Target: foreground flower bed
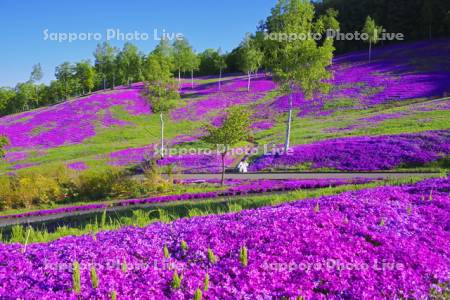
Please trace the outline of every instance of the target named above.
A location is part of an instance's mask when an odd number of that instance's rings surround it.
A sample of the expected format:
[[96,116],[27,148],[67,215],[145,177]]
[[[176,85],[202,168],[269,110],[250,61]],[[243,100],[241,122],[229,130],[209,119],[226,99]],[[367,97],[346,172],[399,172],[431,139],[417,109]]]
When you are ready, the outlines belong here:
[[[277,192],[290,191],[300,189],[307,189],[327,187],[332,187],[347,184],[361,184],[370,182],[370,179],[360,178],[354,179],[328,179],[306,180],[233,180],[227,181],[228,189],[201,193],[190,193],[170,195],[152,197],[141,199],[131,199],[123,200],[112,203],[98,203],[85,205],[61,207],[60,208],[27,212],[19,214],[0,216],[0,219],[17,218],[52,215],[57,214],[78,212],[105,209],[109,207],[127,206],[132,205],[158,203],[180,201],[197,200],[222,197],[253,194],[271,192]],[[219,181],[213,180],[208,183],[216,183]]]
[[356,137],[333,139],[322,141],[308,145],[299,145],[292,148],[293,153],[284,155],[265,155],[258,158],[250,165],[250,171],[258,171],[273,168],[294,168],[301,165],[310,164],[311,169],[326,168],[345,171],[366,171],[387,170],[405,166],[420,166],[450,155],[450,129],[440,131],[431,131],[422,133],[378,136]]
[[[80,264],[80,291],[82,298],[95,298],[108,299],[113,292],[120,299],[193,299],[194,293],[201,291],[205,299],[265,299],[302,296],[307,299],[370,299],[427,298],[436,283],[444,283],[450,281],[450,236],[448,222],[450,215],[450,179],[432,179],[412,186],[376,188],[248,211],[239,213],[183,219],[168,224],[156,223],[144,228],[127,227],[121,230],[77,237],[68,237],[46,244],[30,244],[24,253],[22,244],[0,245],[0,297],[35,299],[78,299],[73,289],[73,262]],[[92,280],[92,269],[95,269],[97,280]]]

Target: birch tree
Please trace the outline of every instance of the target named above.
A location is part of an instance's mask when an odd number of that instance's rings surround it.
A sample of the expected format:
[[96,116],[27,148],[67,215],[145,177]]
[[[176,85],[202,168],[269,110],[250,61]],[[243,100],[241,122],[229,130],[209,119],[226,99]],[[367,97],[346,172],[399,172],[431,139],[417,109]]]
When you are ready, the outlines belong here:
[[251,73],[256,72],[261,65],[263,58],[263,54],[255,45],[251,38],[247,37],[241,45],[240,52],[240,70],[245,73],[247,73],[248,79],[247,87],[247,91],[250,91]]
[[189,54],[191,54],[188,52],[192,51],[189,44],[186,39],[179,39],[174,42],[173,47],[173,55],[174,69],[175,67],[178,73],[178,82],[180,86],[181,84],[181,73],[187,71],[189,67],[189,61],[191,58]]
[[290,143],[293,108],[293,94],[296,92],[302,92],[307,99],[312,97],[315,92],[321,92],[325,93],[329,91],[330,85],[325,80],[331,78],[331,72],[326,68],[331,65],[334,49],[332,40],[328,37],[320,43],[312,38],[303,39],[299,38],[291,40],[281,38],[288,37],[292,34],[309,36],[314,33],[314,29],[318,26],[314,23],[315,11],[314,6],[309,1],[301,0],[279,0],[267,21],[266,26],[268,33],[274,33],[279,39],[271,39],[267,41],[267,60],[273,71],[274,79],[278,83],[283,94],[288,95],[288,114],[286,124],[286,131],[284,148],[285,154],[290,147]]
[[221,49],[220,48],[215,52],[213,54],[213,58],[212,56],[214,66],[218,71],[219,69],[219,91],[221,88],[222,71],[227,67],[227,66],[225,58],[221,53]]
[[375,21],[369,16],[367,16],[364,27],[363,28],[363,33],[367,34],[368,38],[366,41],[369,45],[369,63],[371,62],[372,54],[372,45],[374,45],[378,43],[380,39],[380,35],[382,31],[382,27],[377,25]]
[[152,113],[159,114],[160,124],[160,147],[161,157],[164,158],[165,154],[164,130],[165,126],[164,117],[172,108],[176,106],[176,102],[179,98],[178,86],[173,77],[172,71],[173,67],[170,58],[164,55],[160,52],[152,52],[147,58],[145,65],[145,79],[147,83],[147,97],[151,105]]

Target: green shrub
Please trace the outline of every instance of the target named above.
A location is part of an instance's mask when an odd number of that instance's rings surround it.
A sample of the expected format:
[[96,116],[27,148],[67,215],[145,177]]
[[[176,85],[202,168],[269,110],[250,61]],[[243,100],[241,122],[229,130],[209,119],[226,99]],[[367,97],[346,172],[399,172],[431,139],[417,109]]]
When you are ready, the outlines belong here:
[[79,263],[76,261],[74,262],[73,263],[72,273],[73,289],[76,294],[79,294],[81,290],[81,282],[80,267]]
[[198,287],[197,290],[195,292],[194,296],[194,300],[202,300],[202,292]]
[[0,179],[0,209],[30,207],[34,205],[49,204],[53,203],[64,197],[64,193],[57,181],[53,178],[46,177],[40,174],[28,174],[26,175],[18,175],[2,176]]
[[[159,193],[167,191],[171,189],[172,185],[173,178],[166,181],[161,175],[161,170],[155,159],[151,159],[143,168],[145,178],[142,183],[149,192],[159,192]],[[173,171],[169,167],[168,171],[173,175]]]
[[173,189],[173,185],[161,177],[157,167],[153,167],[146,171],[144,181],[139,181],[131,178],[127,172],[116,168],[111,168],[100,170],[88,170],[81,172],[74,172],[63,166],[46,171],[26,170],[20,171],[15,174],[0,177],[0,210],[20,208],[29,208],[43,205],[47,207],[56,204],[68,203],[78,201],[84,201],[101,200],[113,198],[132,198],[146,196],[152,193],[160,193],[169,191]]
[[125,275],[128,271],[128,267],[126,261],[123,261],[121,265],[121,270]]
[[211,248],[208,248],[208,260],[213,264],[217,263],[217,259],[214,253]]
[[248,251],[247,247],[243,246],[240,250],[240,261],[243,266],[247,266],[248,264]]
[[97,289],[99,285],[99,282],[96,270],[94,266],[92,266],[90,270],[90,275],[92,287],[95,289]]
[[170,259],[170,254],[168,249],[166,245],[164,245],[163,250],[164,258],[168,259],[169,257]]
[[204,287],[203,289],[206,293],[209,289],[209,285],[210,281],[209,275],[207,272],[205,275],[204,282]]
[[171,285],[172,288],[175,289],[179,289],[181,286],[182,277],[179,276],[177,271],[176,270],[173,274]]
[[76,181],[76,187],[78,195],[81,199],[93,199],[95,200],[110,197],[113,193],[113,186],[117,181],[119,177],[119,172],[112,169],[108,169],[104,171],[99,171],[89,170],[81,173]]
[[187,249],[188,251],[188,247],[186,241],[182,240],[180,245],[182,250],[186,251]]

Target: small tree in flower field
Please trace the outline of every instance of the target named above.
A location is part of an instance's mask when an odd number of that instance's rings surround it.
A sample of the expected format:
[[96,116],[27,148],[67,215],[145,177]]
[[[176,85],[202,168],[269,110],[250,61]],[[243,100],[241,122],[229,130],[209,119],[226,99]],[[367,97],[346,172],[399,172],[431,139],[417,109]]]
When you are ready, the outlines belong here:
[[227,66],[225,58],[221,53],[220,47],[218,50],[212,53],[213,54],[212,58],[213,60],[214,66],[218,71],[219,69],[219,91],[221,88],[222,72]]
[[218,148],[221,156],[222,168],[221,184],[224,185],[225,163],[225,157],[230,147],[242,141],[248,140],[250,136],[250,120],[251,112],[241,107],[235,106],[228,110],[221,126],[217,127],[210,125],[206,125],[205,128],[208,134],[202,138],[203,141]]
[[176,106],[176,102],[179,98],[178,86],[171,73],[172,65],[170,59],[162,53],[157,51],[150,54],[147,59],[145,68],[146,80],[148,84],[147,96],[153,113],[159,114],[160,118],[161,134],[160,138],[161,144],[161,157],[164,157],[164,115]]
[[243,41],[240,50],[240,68],[242,72],[247,73],[248,78],[247,91],[251,91],[250,90],[251,73],[256,73],[260,67],[263,59],[263,53],[255,46],[255,41],[248,37]]
[[369,16],[367,16],[363,30],[363,32],[367,34],[369,38],[365,41],[370,44],[369,45],[369,63],[371,62],[372,56],[372,45],[373,45],[377,44],[380,39],[380,35],[381,35],[383,29],[382,27],[377,25],[374,19],[373,19]]

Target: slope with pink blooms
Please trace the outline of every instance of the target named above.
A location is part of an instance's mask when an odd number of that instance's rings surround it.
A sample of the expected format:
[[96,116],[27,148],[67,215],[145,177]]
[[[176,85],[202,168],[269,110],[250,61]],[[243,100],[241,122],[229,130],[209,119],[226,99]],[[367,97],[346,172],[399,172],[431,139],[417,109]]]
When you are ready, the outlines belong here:
[[[292,141],[294,145],[309,144],[323,140],[338,139],[350,136],[381,136],[388,135],[391,140],[404,133],[414,133],[450,129],[450,103],[448,99],[436,100],[450,94],[450,65],[444,63],[450,50],[450,39],[382,47],[373,51],[373,61],[368,63],[365,51],[336,57],[333,63],[332,91],[327,95],[315,95],[313,99],[305,99],[300,91],[293,95],[295,114],[292,131]],[[0,168],[4,171],[36,166],[49,167],[62,163],[79,170],[95,167],[116,166],[126,166],[138,163],[146,156],[152,156],[158,143],[159,123],[142,94],[143,84],[135,84],[129,87],[121,87],[113,91],[100,92],[45,108],[0,118],[0,134],[6,135],[10,140],[6,162]],[[226,108],[236,105],[247,106],[253,110],[253,128],[256,144],[262,145],[270,143],[283,144],[288,97],[276,93],[277,86],[269,75],[260,73],[252,78],[250,91],[247,91],[247,78],[243,76],[231,76],[223,78],[220,90],[217,78],[200,78],[195,80],[193,88],[187,80],[181,87],[182,97],[178,106],[170,113],[166,131],[169,147],[205,147],[199,140],[203,133],[201,127],[205,122],[219,124]],[[182,170],[216,171],[217,157],[200,155],[176,155],[163,164],[175,164]],[[228,166],[234,165],[240,157],[227,157]],[[296,161],[292,164],[301,164],[305,161]]]

